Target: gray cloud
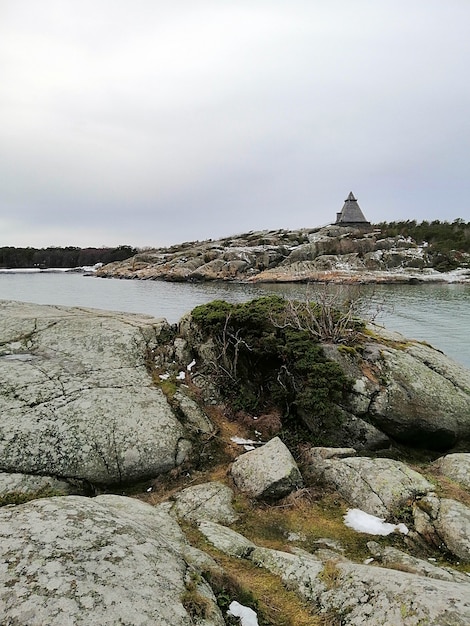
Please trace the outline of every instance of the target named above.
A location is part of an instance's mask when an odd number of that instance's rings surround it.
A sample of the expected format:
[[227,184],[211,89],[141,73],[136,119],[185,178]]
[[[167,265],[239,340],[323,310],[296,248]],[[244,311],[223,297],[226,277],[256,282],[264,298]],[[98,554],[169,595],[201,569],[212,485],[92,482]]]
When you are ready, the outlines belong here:
[[242,0],[236,3],[144,0],[83,0],[79,3],[59,0],[3,0],[0,7],[0,245],[161,245],[262,228],[317,226],[333,220],[349,190],[354,190],[367,217],[373,222],[390,219],[469,219],[467,204],[470,189],[467,163],[470,145],[467,117],[470,103],[470,87],[465,75],[470,59],[470,41],[467,34],[470,12],[468,0],[408,0],[312,2],[308,0]]

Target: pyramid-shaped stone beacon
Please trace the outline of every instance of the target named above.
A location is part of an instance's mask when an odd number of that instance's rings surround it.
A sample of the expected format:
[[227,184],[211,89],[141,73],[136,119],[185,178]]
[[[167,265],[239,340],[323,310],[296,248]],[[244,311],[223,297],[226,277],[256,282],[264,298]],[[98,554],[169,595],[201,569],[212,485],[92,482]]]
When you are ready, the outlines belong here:
[[357,201],[352,192],[351,191],[345,202],[341,212],[337,213],[336,225],[347,226],[366,227],[370,226],[370,222],[365,217],[359,206]]

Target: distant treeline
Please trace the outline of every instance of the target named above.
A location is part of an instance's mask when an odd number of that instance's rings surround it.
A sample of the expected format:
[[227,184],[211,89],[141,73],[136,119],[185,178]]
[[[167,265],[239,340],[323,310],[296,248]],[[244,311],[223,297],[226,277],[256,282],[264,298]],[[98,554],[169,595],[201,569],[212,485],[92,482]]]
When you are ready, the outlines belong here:
[[470,223],[460,218],[450,222],[437,220],[417,222],[412,220],[382,223],[376,225],[382,232],[385,237],[393,237],[399,235],[410,237],[419,244],[425,242],[429,244],[428,255],[431,259],[434,267],[442,271],[448,270],[458,266],[462,262],[461,253],[470,253]]
[[470,252],[470,222],[466,222],[460,218],[451,222],[435,220],[430,222],[424,221],[417,223],[416,220],[410,220],[388,223],[384,222],[377,225],[386,237],[400,235],[409,236],[418,243],[427,242],[437,249],[444,251],[449,251],[454,250],[464,252]]
[[104,264],[126,259],[137,254],[138,249],[125,245],[114,248],[103,248],[53,247],[38,249],[30,247],[25,248],[5,247],[0,247],[0,267],[13,269],[18,268],[70,268],[86,266],[92,266],[100,262]]

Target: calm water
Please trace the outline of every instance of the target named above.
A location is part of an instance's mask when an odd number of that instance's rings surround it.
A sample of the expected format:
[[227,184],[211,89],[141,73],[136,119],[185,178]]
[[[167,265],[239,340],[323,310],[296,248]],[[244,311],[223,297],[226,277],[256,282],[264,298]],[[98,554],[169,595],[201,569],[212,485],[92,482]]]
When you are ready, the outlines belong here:
[[[287,284],[257,285],[214,283],[167,283],[159,281],[117,280],[91,277],[70,273],[0,273],[0,299],[18,300],[46,304],[55,304],[151,314],[156,317],[164,317],[171,323],[177,322],[182,315],[198,305],[217,299],[224,299],[231,302],[240,302],[268,293],[276,293],[305,300],[310,290],[306,285]],[[390,329],[398,331],[408,337],[426,341],[443,351],[454,359],[470,368],[470,285],[387,285],[376,287],[366,287],[372,310],[383,309],[376,321]]]

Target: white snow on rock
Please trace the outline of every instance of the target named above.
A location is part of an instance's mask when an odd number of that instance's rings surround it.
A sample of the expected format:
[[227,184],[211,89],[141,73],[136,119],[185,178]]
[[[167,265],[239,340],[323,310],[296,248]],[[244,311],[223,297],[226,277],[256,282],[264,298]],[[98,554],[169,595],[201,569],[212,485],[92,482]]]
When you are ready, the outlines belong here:
[[257,613],[250,608],[240,604],[236,601],[232,601],[227,612],[229,615],[240,618],[241,626],[259,626],[258,624]]
[[359,532],[369,534],[386,536],[395,531],[397,531],[403,534],[408,534],[409,530],[404,523],[396,524],[386,523],[384,519],[367,513],[359,509],[349,509],[344,517],[344,521],[345,525]]

